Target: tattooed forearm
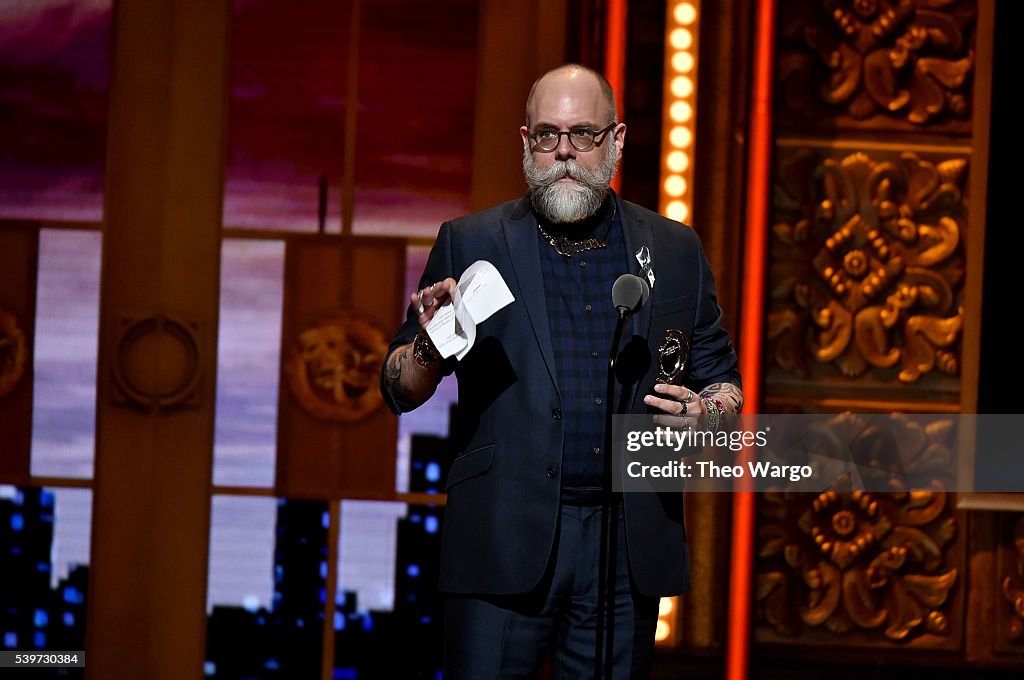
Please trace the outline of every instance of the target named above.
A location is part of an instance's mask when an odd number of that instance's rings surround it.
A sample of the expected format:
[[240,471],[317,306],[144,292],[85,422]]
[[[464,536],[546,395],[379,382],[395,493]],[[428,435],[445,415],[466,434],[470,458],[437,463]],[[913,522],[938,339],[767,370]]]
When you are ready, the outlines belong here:
[[401,381],[402,367],[402,361],[404,356],[408,350],[396,350],[390,357],[386,369],[386,378],[390,386]]
[[384,370],[384,388],[397,402],[402,411],[412,410],[428,400],[434,393],[442,377],[440,362],[435,362],[424,365],[414,359],[414,342],[398,347],[388,356]]
[[389,389],[396,398],[402,401],[412,401],[412,395],[409,389],[403,384],[402,379],[403,369],[409,358],[410,350],[408,346],[397,349],[389,358],[386,368],[386,378]]
[[725,413],[733,414],[737,413],[742,409],[743,403],[743,394],[741,388],[737,385],[731,383],[723,382],[721,383],[714,383],[704,388],[700,393],[701,397],[710,397],[720,402],[724,407]]

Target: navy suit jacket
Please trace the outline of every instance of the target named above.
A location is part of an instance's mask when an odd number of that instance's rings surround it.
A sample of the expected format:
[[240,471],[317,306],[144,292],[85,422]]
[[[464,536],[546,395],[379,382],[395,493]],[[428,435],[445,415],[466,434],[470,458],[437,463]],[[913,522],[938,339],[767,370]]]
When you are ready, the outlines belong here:
[[[451,593],[512,594],[527,592],[539,583],[552,552],[559,513],[563,423],[539,252],[537,223],[526,197],[442,224],[419,285],[423,287],[451,276],[457,280],[468,266],[481,258],[494,264],[510,288],[516,300],[478,326],[475,346],[461,362],[445,361],[446,370],[454,370],[458,378],[459,416],[453,431],[462,452],[452,462],[446,485],[448,498],[442,535],[440,588]],[[627,325],[620,362],[633,368],[617,399],[624,412],[647,413],[641,395],[651,392],[658,373],[658,348],[668,329],[682,330],[691,341],[690,369],[683,383],[696,391],[713,382],[739,382],[735,354],[722,324],[711,271],[695,231],[618,197],[632,274],[640,274],[640,265],[634,255],[643,245],[648,247],[655,278],[650,301]],[[635,587],[646,596],[676,595],[689,589],[689,556],[683,521],[682,494],[628,493],[623,495],[629,565]],[[395,337],[390,351],[412,340],[419,327],[412,309]],[[390,394],[382,374],[382,393],[395,414],[410,409]]]

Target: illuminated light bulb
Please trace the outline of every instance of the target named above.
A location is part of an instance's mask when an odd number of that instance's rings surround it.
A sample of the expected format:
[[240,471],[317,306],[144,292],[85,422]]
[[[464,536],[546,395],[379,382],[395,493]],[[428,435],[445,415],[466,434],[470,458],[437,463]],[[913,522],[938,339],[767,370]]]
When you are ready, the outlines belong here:
[[664,190],[666,194],[672,197],[677,197],[682,196],[685,192],[687,187],[686,180],[682,177],[678,175],[671,175],[664,181]]
[[692,79],[687,76],[678,76],[672,79],[671,88],[672,94],[678,98],[684,98],[688,97],[693,93],[694,85]]
[[693,70],[695,62],[693,55],[689,52],[681,51],[676,53],[672,56],[671,63],[674,70],[681,73],[687,73]]
[[673,599],[666,597],[660,598],[659,609],[659,616],[667,616],[672,612],[673,608]]
[[697,16],[696,8],[690,2],[683,2],[676,6],[673,14],[676,22],[683,25],[690,25],[696,20]]
[[681,50],[687,50],[693,45],[693,37],[691,32],[685,28],[676,28],[669,34],[669,42],[674,49]]
[[679,148],[687,148],[692,142],[692,133],[689,128],[682,126],[676,126],[671,131],[669,135],[670,144],[674,147]]
[[689,157],[685,152],[676,150],[669,153],[666,158],[666,165],[672,172],[679,173],[685,172],[689,165]]
[[671,105],[669,115],[674,122],[683,123],[689,121],[692,117],[693,110],[690,104],[684,101],[677,101]]
[[657,624],[655,638],[656,641],[663,641],[668,639],[671,631],[670,625],[663,621],[658,621]]
[[682,201],[676,200],[669,203],[666,208],[666,214],[671,219],[680,222],[685,222],[688,216],[688,206]]

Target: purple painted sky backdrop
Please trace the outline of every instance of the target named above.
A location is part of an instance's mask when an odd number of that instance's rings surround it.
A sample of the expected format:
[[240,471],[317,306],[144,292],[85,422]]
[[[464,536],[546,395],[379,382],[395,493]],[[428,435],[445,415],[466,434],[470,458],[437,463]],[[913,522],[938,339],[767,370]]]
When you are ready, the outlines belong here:
[[[318,177],[329,178],[328,232],[340,231],[342,184],[351,181],[355,197],[353,230],[358,233],[434,236],[440,221],[468,211],[476,76],[477,2],[463,0],[426,4],[409,0],[362,3],[356,68],[350,68],[351,18],[344,3],[326,0],[304,2],[300,13],[286,0],[235,0],[232,21],[224,226],[296,231],[316,230]],[[0,3],[0,217],[101,222],[110,70],[111,0],[8,0]],[[32,463],[35,475],[82,477],[92,476],[101,233],[46,229],[41,235]],[[216,484],[272,486],[281,316],[283,242],[279,240],[228,240],[224,242],[214,472]],[[213,516],[209,603],[268,604],[272,587],[269,550],[273,540],[273,502],[265,498],[216,499]],[[357,588],[362,606],[388,607],[391,602],[395,521],[405,510],[402,504],[346,503],[343,524],[340,589]],[[58,573],[88,559],[89,491],[58,491],[55,553]],[[449,379],[429,405],[401,419],[397,489],[405,490],[410,433],[445,434],[455,384]],[[350,72],[357,74],[355,148],[344,149]],[[409,249],[406,288],[414,289],[427,251]],[[354,153],[354,176],[344,178],[345,152]]]

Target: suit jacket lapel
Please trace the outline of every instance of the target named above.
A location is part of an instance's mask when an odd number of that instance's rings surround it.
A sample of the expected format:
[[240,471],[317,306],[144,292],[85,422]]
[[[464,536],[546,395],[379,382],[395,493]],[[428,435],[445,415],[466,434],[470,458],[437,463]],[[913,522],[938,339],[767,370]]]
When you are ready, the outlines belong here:
[[[622,221],[630,273],[648,280],[641,272],[641,265],[637,256],[642,247],[646,247],[650,256],[650,264],[653,271],[656,260],[652,227],[646,220],[616,196]],[[646,339],[651,350],[652,360],[656,359],[657,348],[652,346],[649,338],[654,304],[654,292],[652,288],[650,297],[645,305],[632,318],[630,325],[631,334]],[[639,382],[632,386],[632,392],[626,402],[626,412],[631,412],[638,392]],[[629,335],[622,340],[628,343]]]
[[[652,226],[626,204],[619,200],[619,211],[622,217],[627,255],[629,262],[630,272],[647,280],[641,273],[641,266],[637,256],[638,251],[646,246],[651,258],[650,264],[653,271],[655,262],[655,247]],[[631,330],[633,334],[644,338],[648,337],[652,320],[653,300],[654,292],[652,287],[651,296],[638,313],[633,316],[631,323]]]
[[523,198],[510,217],[502,219],[502,226],[513,270],[518,288],[547,369],[557,391],[558,384],[552,345],[537,237],[537,225],[536,220],[529,208],[529,199]]

